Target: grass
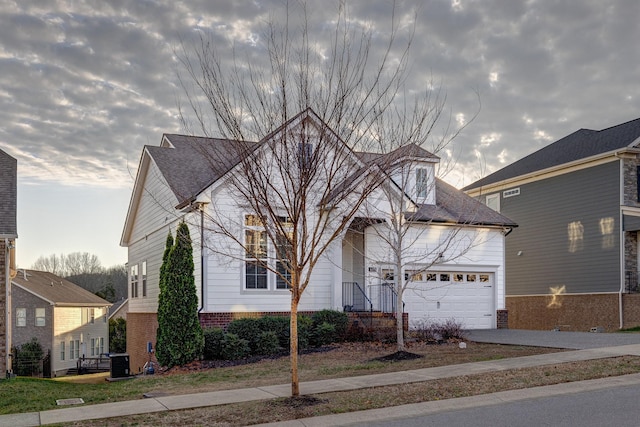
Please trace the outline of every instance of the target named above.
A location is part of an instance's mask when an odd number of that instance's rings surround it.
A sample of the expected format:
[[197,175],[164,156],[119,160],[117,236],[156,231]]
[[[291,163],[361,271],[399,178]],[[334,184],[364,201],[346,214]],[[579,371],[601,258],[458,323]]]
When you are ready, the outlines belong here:
[[[198,366],[188,366],[168,374],[140,377],[128,381],[108,382],[99,379],[97,384],[74,383],[68,377],[61,380],[21,378],[0,381],[0,414],[40,411],[57,408],[55,399],[82,398],[86,404],[93,404],[126,400],[141,399],[144,393],[159,392],[170,394],[180,394],[290,383],[289,357],[280,357],[243,365],[212,369],[198,370]],[[426,356],[420,359],[387,363],[372,360],[378,357],[391,353],[396,349],[391,345],[376,343],[344,343],[327,351],[315,352],[301,355],[299,363],[300,380],[305,381],[380,373],[502,358],[544,353],[557,350],[530,347],[469,343],[467,349],[462,350],[456,345],[427,345],[416,343],[408,350]],[[73,379],[83,381],[87,376],[80,376]]]
[[[622,357],[603,360],[581,362],[430,381],[419,383],[324,394],[308,397],[304,400],[278,399],[189,410],[149,414],[80,423],[74,425],[134,426],[159,425],[242,425],[361,410],[438,399],[443,399],[548,384],[640,372],[640,357]],[[0,382],[0,413],[29,412],[56,408],[55,399],[80,397],[88,404],[136,399],[141,399],[143,393],[152,392],[171,394],[179,394],[289,383],[289,359],[284,357],[238,366],[202,370],[200,365],[194,364],[164,374],[111,383],[83,384],[63,381],[21,378]],[[333,348],[329,351],[305,354],[300,357],[300,379],[304,381],[379,373],[523,356],[551,352],[560,350],[519,346],[471,343],[464,350],[453,344],[436,346],[413,344],[409,351],[425,356],[419,359],[385,362],[373,360],[396,350],[393,346],[368,343],[347,343]]]

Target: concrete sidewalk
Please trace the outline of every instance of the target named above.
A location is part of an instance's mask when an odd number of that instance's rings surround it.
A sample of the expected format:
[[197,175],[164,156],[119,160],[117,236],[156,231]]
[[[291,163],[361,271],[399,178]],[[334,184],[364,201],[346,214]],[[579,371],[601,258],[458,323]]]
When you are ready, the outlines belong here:
[[[183,395],[164,396],[128,401],[73,407],[36,412],[0,416],[0,427],[33,426],[117,417],[164,411],[194,408],[290,396],[290,384],[279,385]],[[397,384],[420,382],[436,379],[499,371],[629,355],[640,356],[640,343],[622,346],[588,349],[456,365],[397,372],[335,379],[304,382],[300,384],[301,394],[315,394]],[[380,421],[381,417],[394,418],[424,410],[430,412],[477,405],[485,405],[504,400],[506,396],[519,396],[523,398],[534,398],[542,394],[575,392],[596,387],[614,387],[625,381],[640,381],[640,374],[514,391],[456,399],[368,411],[298,420],[277,424],[296,426],[317,426],[340,425],[364,421],[371,416]]]

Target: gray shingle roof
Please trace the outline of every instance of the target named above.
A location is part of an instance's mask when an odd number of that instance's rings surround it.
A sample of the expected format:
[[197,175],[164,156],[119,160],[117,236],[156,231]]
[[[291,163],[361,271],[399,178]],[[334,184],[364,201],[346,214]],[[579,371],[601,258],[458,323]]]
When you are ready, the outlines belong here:
[[412,219],[418,221],[430,221],[438,223],[453,223],[471,225],[489,225],[509,227],[517,227],[517,224],[505,216],[484,205],[474,198],[467,195],[461,191],[439,179],[436,179],[436,205],[421,205],[416,213],[411,216]]
[[586,129],[581,129],[527,156],[463,188],[464,191],[469,190],[557,166],[593,156],[627,148],[640,136],[640,118],[628,122],[598,131]]
[[253,147],[258,144],[251,142],[243,143],[236,141],[223,139],[199,137],[171,134],[163,135],[175,148],[166,147],[146,146],[147,150],[179,201],[179,206],[195,198],[199,193],[226,173],[239,162],[238,155],[248,147]]
[[[245,143],[231,140],[168,134],[163,136],[176,148],[147,146],[146,149],[155,162],[179,201],[178,207],[182,207],[228,171],[240,161],[239,156],[244,152],[249,153],[260,144],[252,142]],[[511,226],[517,226],[513,221],[478,202],[461,191],[437,179],[436,192],[436,206],[422,205],[413,218],[420,221],[453,222],[463,224]],[[354,153],[365,165],[381,161],[385,164],[393,163],[407,159],[418,159],[433,160],[439,157],[413,143],[383,155],[376,153],[359,152]],[[362,172],[356,171],[353,176],[356,176]]]
[[17,205],[17,160],[0,149],[0,236],[5,237],[17,237],[17,223],[16,219]]
[[37,271],[33,270],[19,270],[17,276],[10,281],[47,300],[58,306],[69,306],[100,307],[109,306],[112,304],[79,286],[67,280],[48,272]]

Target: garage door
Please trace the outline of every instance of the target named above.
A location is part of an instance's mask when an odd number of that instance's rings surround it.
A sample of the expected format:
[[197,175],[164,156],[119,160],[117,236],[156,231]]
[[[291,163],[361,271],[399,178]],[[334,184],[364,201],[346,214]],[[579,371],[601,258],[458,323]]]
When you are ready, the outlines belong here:
[[494,289],[494,275],[490,273],[477,273],[444,271],[431,273],[422,273],[416,276],[407,289],[404,296],[405,310],[409,315],[410,327],[415,328],[424,322],[441,321],[453,318],[462,323],[465,329],[488,329],[495,328]]

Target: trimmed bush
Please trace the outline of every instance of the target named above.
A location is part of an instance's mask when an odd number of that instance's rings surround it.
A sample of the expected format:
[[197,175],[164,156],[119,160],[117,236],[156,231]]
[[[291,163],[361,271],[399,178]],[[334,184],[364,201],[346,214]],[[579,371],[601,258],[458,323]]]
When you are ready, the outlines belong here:
[[279,344],[280,347],[287,348],[289,347],[290,330],[290,321],[289,317],[281,316],[266,316],[258,319],[259,329],[264,332],[265,331],[272,331],[276,333],[278,338]]
[[[313,325],[312,344],[317,346],[329,344],[335,342],[340,342],[346,339],[348,325],[349,321],[346,313],[334,310],[321,310],[321,311],[314,313],[312,317]],[[321,326],[325,323],[333,327],[333,333],[331,333],[327,327],[323,327]],[[318,330],[322,327],[322,331]]]
[[236,360],[241,359],[247,357],[251,354],[251,350],[248,341],[244,339],[233,333],[226,333],[223,341],[222,354],[222,358],[226,360]]
[[336,330],[335,326],[326,322],[314,326],[313,335],[313,342],[314,346],[321,346],[330,344],[336,341]]
[[252,353],[255,353],[257,349],[259,336],[262,331],[260,327],[260,318],[243,318],[234,320],[227,325],[227,333],[235,334],[240,338],[246,340],[250,347]]
[[300,351],[310,347],[312,333],[313,331],[313,322],[311,318],[307,316],[303,315],[299,315],[297,320],[298,324],[298,350]]
[[223,358],[223,349],[225,336],[225,332],[219,328],[208,328],[204,330],[204,338],[205,342],[204,351],[204,358],[207,360],[214,360]]
[[279,343],[278,334],[274,331],[264,331],[259,334],[258,341],[256,352],[256,354],[261,355],[273,355],[279,353],[282,349]]

